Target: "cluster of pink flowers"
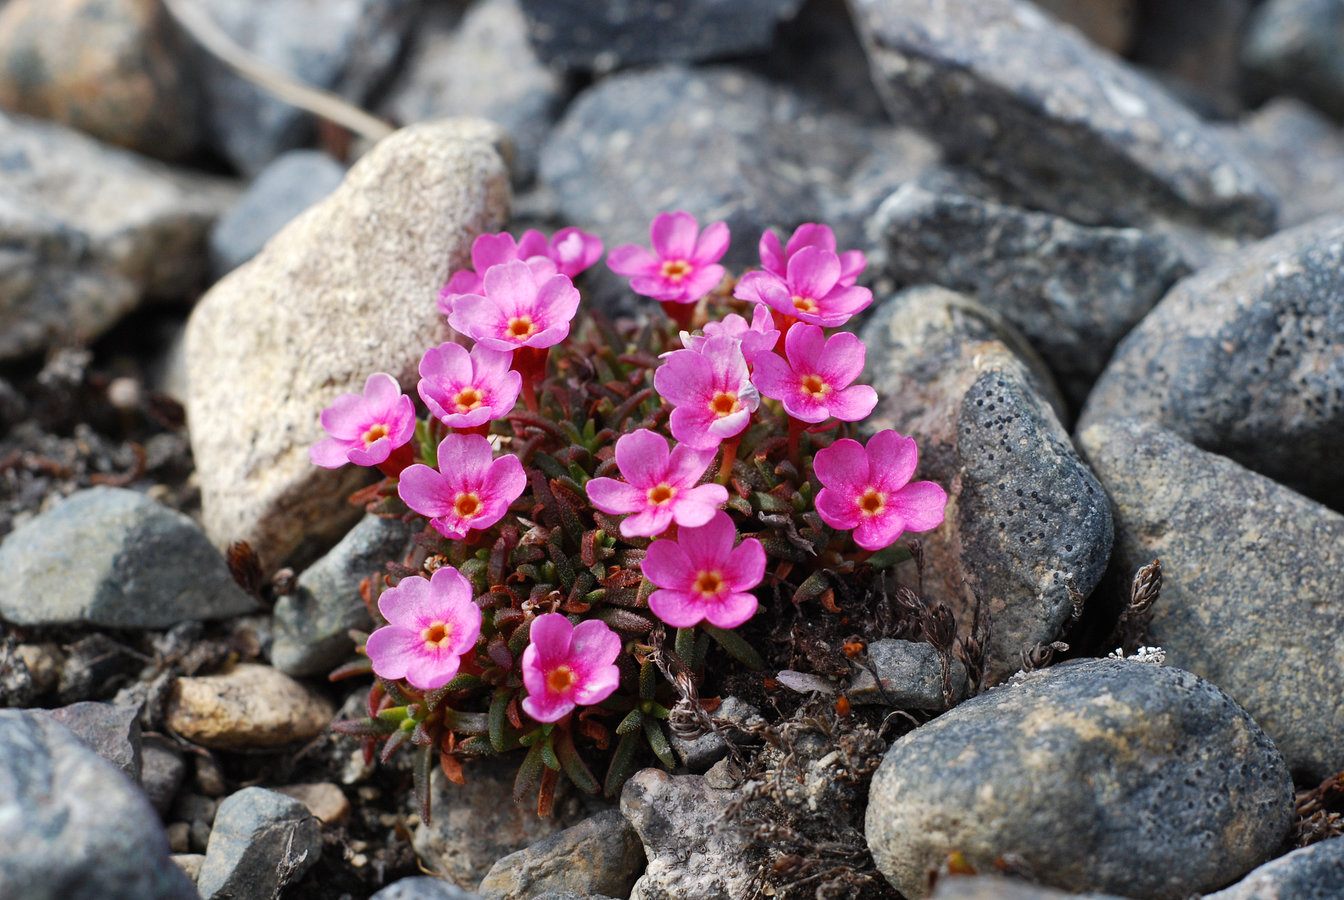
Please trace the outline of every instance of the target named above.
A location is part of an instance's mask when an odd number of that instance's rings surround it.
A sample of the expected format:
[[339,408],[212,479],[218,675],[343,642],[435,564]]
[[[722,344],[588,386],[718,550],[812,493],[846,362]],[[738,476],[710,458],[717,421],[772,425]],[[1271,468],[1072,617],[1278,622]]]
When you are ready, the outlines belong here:
[[[667,426],[676,443],[646,428],[621,436],[615,445],[614,477],[592,477],[585,486],[593,508],[624,517],[618,529],[625,538],[654,538],[640,566],[654,588],[648,603],[655,616],[674,628],[736,628],[757,613],[755,591],[765,575],[766,554],[760,539],[741,539],[727,511],[729,478],[741,437],[766,407],[783,411],[789,422],[789,446],[795,455],[802,432],[865,419],[878,401],[873,387],[854,383],[864,368],[866,348],[854,334],[835,330],[872,303],[871,291],[855,283],[867,262],[859,251],[837,252],[834,233],[824,225],[804,224],[784,244],[769,231],[759,241],[761,267],[738,280],[732,296],[753,305],[750,320],[735,314],[692,331],[700,301],[723,286],[730,229],[722,221],[703,228],[686,212],[655,217],[650,230],[652,249],[630,244],[611,250],[607,264],[638,293],[658,300],[681,328],[681,348],[668,352],[652,377],[654,389],[671,408]],[[437,302],[458,338],[430,348],[419,363],[418,397],[445,432],[432,460],[414,461],[415,405],[390,375],[371,375],[362,394],[342,394],[320,418],[329,435],[309,450],[313,463],[333,469],[348,462],[376,467],[397,480],[397,496],[448,540],[468,540],[499,523],[528,487],[528,475],[517,456],[496,452],[489,425],[512,414],[520,398],[533,412],[549,349],[567,337],[580,300],[572,279],[602,256],[601,240],[571,227],[547,239],[540,233],[481,235],[472,246],[473,268],[453,273]],[[855,543],[868,552],[890,546],[905,531],[934,529],[943,519],[947,494],[933,482],[910,482],[918,462],[914,441],[888,429],[866,444],[843,438],[815,452],[816,512],[829,527],[852,532]],[[388,624],[370,635],[365,649],[376,674],[429,691],[449,683],[481,641],[482,615],[468,580],[449,565],[427,578],[407,577],[378,598]],[[598,618],[573,623],[558,612],[532,618],[521,662],[522,709],[537,722],[557,722],[578,706],[599,703],[618,688],[621,638]],[[706,473],[721,453],[718,481]]]

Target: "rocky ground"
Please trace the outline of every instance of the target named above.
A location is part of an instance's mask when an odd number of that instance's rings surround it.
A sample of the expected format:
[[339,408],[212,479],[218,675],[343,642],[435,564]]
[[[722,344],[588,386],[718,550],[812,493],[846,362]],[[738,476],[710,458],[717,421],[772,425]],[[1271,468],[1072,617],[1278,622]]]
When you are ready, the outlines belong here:
[[[256,57],[406,127],[375,146],[269,96],[199,47],[157,0],[0,0],[0,667],[0,896],[80,898],[743,898],[765,896],[992,898],[1336,898],[1344,887],[1344,536],[1344,131],[1344,4],[1336,0],[767,0],[589,3],[578,0],[199,0],[195,5]],[[440,326],[435,293],[481,231],[579,225],[613,245],[644,241],[651,216],[673,208],[731,225],[730,266],[754,265],[758,233],[821,220],[866,254],[877,303],[860,328],[881,402],[872,419],[919,441],[921,474],[948,487],[949,514],[878,610],[863,610],[848,631],[806,615],[761,631],[773,667],[720,682],[719,731],[679,741],[679,770],[643,769],[612,799],[562,794],[550,818],[511,803],[511,760],[468,766],[464,788],[436,780],[430,824],[415,815],[408,760],[366,766],[360,744],[328,727],[363,710],[368,683],[325,679],[352,654],[348,629],[368,626],[359,582],[408,549],[409,528],[347,504],[364,474],[309,465],[320,409],[379,369],[408,377]],[[581,286],[607,312],[641,314],[617,278],[594,270]]]

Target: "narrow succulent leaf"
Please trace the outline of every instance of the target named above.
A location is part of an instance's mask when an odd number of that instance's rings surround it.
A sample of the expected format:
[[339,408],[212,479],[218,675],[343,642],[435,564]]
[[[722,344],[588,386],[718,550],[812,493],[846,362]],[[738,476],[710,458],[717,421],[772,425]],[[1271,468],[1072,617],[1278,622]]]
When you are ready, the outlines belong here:
[[661,723],[654,719],[646,718],[643,724],[643,728],[646,739],[650,747],[661,762],[669,768],[675,768],[676,760],[669,742],[664,732]]
[[637,709],[632,709],[626,716],[616,727],[616,733],[620,735],[624,735],[636,732],[641,727],[643,719],[643,714],[641,710]]
[[414,757],[413,776],[414,793],[418,801],[418,812],[423,823],[429,824],[431,813],[431,780],[430,775],[434,761],[434,748],[430,746],[425,746],[418,749]]
[[740,662],[754,670],[764,669],[764,662],[757,651],[740,635],[733,631],[718,628],[707,623],[703,623],[703,627],[708,635],[728,653]]
[[514,803],[520,803],[536,786],[545,767],[542,757],[540,744],[534,744],[529,750],[519,767],[515,780],[513,792]]
[[552,738],[548,735],[547,739],[541,742],[542,758],[546,767],[554,771],[560,771],[562,767],[561,763],[555,751]]
[[604,783],[603,793],[606,797],[616,797],[622,787],[633,771],[635,754],[640,742],[638,730],[623,735],[614,752]]
[[503,752],[505,743],[504,735],[507,722],[507,705],[512,696],[508,690],[501,689],[495,691],[490,704],[488,715],[488,731],[491,743],[498,752]]

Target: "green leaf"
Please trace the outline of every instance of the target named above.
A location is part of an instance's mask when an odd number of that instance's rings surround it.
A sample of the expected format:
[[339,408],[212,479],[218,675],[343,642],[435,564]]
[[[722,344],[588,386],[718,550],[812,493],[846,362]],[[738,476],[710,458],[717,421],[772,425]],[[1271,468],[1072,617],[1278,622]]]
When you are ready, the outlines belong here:
[[797,604],[816,599],[833,587],[830,575],[825,570],[818,570],[810,575],[798,588],[793,594],[792,603]]
[[662,726],[656,719],[645,719],[643,726],[645,736],[650,747],[662,763],[669,768],[675,768],[676,760]]
[[677,628],[674,647],[677,657],[689,668],[694,670],[698,667],[695,659],[696,633],[694,626],[687,628]]
[[361,719],[342,720],[334,722],[331,727],[339,733],[359,737],[380,737],[392,734],[399,730],[399,723],[378,718],[366,717]]
[[542,758],[541,743],[533,745],[526,755],[518,770],[513,791],[513,798],[515,803],[519,803],[534,790],[540,778],[545,765]]
[[466,673],[460,673],[449,681],[441,690],[447,693],[472,689],[479,687],[484,684],[483,680],[477,675]]
[[600,787],[595,777],[579,756],[574,746],[572,734],[567,728],[557,736],[554,747],[565,773],[578,788],[586,793],[597,793]]
[[621,788],[629,777],[633,770],[633,759],[640,742],[638,732],[631,732],[622,736],[618,743],[606,776],[603,790],[606,797],[614,797],[619,793]]
[[913,555],[908,545],[904,543],[898,543],[887,547],[872,554],[867,561],[874,569],[882,569],[902,563],[911,559]]
[[432,745],[419,748],[414,758],[413,777],[414,792],[419,804],[419,814],[423,823],[430,824],[430,801],[431,781],[430,774],[434,760],[434,749]]
[[492,746],[499,752],[503,752],[505,748],[505,731],[507,724],[507,705],[513,693],[506,689],[497,689],[493,695],[489,709],[488,718],[489,734]]
[[548,735],[548,739],[541,742],[542,758],[545,765],[553,771],[560,771],[562,767],[559,759],[555,752],[553,745],[553,740]]
[[465,712],[449,709],[443,711],[444,726],[450,730],[459,733],[484,735],[490,732],[490,722],[487,714],[475,712]]
[[638,709],[632,709],[616,728],[616,733],[622,735],[633,733],[637,731],[641,725],[643,720],[643,713]]
[[706,622],[701,624],[707,634],[728,653],[740,662],[754,670],[764,669],[764,662],[755,649],[742,637],[733,631],[721,629]]

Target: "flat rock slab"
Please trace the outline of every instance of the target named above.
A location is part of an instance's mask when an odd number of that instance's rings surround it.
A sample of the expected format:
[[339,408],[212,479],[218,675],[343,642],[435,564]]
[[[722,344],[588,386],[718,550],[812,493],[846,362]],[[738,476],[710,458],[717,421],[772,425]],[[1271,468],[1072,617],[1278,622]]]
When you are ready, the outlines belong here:
[[922,589],[927,599],[949,603],[964,635],[973,621],[974,598],[966,583],[978,594],[992,625],[984,671],[992,684],[1020,668],[1024,651],[1056,639],[1075,612],[1076,598],[1089,596],[1105,571],[1112,539],[1111,512],[1101,486],[1077,454],[1052,404],[1049,376],[1021,361],[1008,347],[1026,343],[998,317],[963,296],[938,288],[921,288],[894,296],[878,308],[860,332],[868,348],[866,375],[881,399],[864,426],[874,431],[889,428],[916,439],[920,454],[919,478],[935,480],[949,492],[946,520],[937,530],[918,535],[927,555]]
[[[0,617],[19,625],[89,624],[120,628],[164,628],[182,621],[231,617],[257,611],[257,602],[234,583],[224,559],[193,520],[133,490],[99,486],[79,491],[10,534],[0,546],[0,569],[10,574],[0,581]],[[70,565],[71,554],[78,555],[78,565]]]
[[999,856],[1016,856],[1046,885],[1072,891],[1099,891],[1154,900],[1175,900],[1225,884],[1273,855],[1293,818],[1293,786],[1281,755],[1247,713],[1213,684],[1183,670],[1130,660],[1077,660],[1023,675],[1006,685],[978,696],[897,740],[871,782],[866,834],[876,864],[896,888],[911,898],[928,896],[926,875],[959,851],[976,870],[990,871]]
[[570,68],[609,70],[618,66],[668,62],[692,62],[718,57],[742,55],[769,49],[778,22],[791,18],[802,5],[802,0],[735,0],[729,4],[718,0],[677,0],[671,4],[657,0],[611,0],[597,5],[585,0],[521,0],[534,45],[544,61]]
[[1112,418],[1130,417],[1154,421],[1203,449],[1221,454],[1338,509],[1344,506],[1344,469],[1339,463],[1344,434],[1344,306],[1344,218],[1334,216],[1291,229],[1216,262],[1177,283],[1144,320],[1123,340],[1090,396],[1079,421],[1079,430]]
[[198,900],[198,893],[182,871],[169,862],[169,847],[160,820],[141,790],[53,719],[16,710],[0,710],[0,897],[59,898],[63,900]]
[[1060,217],[959,195],[934,193],[910,183],[885,200],[871,223],[885,250],[883,269],[899,286],[931,283],[969,294],[1016,326],[1040,353],[1073,403],[1079,406],[1120,340],[1156,304],[1173,282],[1190,270],[1174,245],[1166,239],[1137,229],[1081,226]]
[[93,341],[146,298],[178,299],[199,290],[209,273],[205,234],[235,193],[220,180],[183,173],[53,123],[0,113],[0,236],[6,251],[0,262],[0,360],[32,354],[54,345]]
[[1155,217],[1197,222],[1223,231],[1259,235],[1271,230],[1276,207],[1262,175],[1214,131],[1155,84],[1024,0],[849,0],[867,50],[875,81],[894,120],[927,128],[955,161],[967,162],[1013,189],[1028,206],[1046,209],[1089,224],[1137,224]]
[[1274,740],[1292,769],[1315,782],[1344,768],[1344,655],[1344,517],[1224,458],[1198,449],[1154,424],[1125,420],[1092,426],[1080,433],[1080,442],[1112,501],[1116,526],[1115,567],[1126,577],[1156,557],[1162,561],[1163,587],[1154,608],[1148,642],[1164,647],[1169,662],[1207,677],[1243,705]]
[[334,541],[353,520],[346,496],[370,477],[362,468],[320,469],[309,462],[308,447],[324,435],[317,417],[341,392],[361,392],[368,374],[385,370],[413,393],[419,357],[445,335],[435,299],[450,271],[468,265],[470,245],[477,234],[500,229],[507,216],[508,174],[494,145],[500,132],[477,120],[453,120],[402,129],[359,160],[335,193],[288,225],[255,258],[219,282],[199,302],[187,327],[188,409],[193,450],[202,489],[202,515],[208,532],[218,544],[247,539],[270,571],[307,540]]

